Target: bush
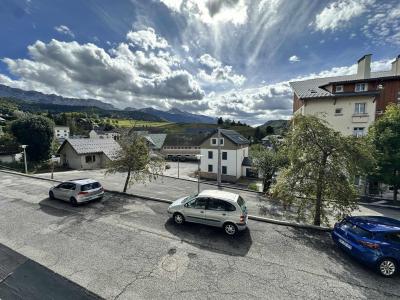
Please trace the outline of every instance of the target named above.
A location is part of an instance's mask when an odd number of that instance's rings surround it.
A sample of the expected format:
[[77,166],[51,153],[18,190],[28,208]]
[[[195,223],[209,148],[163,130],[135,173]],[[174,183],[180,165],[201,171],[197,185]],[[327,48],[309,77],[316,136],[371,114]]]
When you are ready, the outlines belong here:
[[258,185],[256,183],[252,183],[248,185],[248,189],[251,190],[255,191],[259,191]]
[[165,167],[166,170],[171,168],[171,167],[168,163]]

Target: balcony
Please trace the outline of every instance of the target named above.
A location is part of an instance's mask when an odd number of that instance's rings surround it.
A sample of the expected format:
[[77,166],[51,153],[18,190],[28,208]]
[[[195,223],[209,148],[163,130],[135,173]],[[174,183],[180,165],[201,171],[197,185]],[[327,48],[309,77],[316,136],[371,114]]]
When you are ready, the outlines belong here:
[[355,123],[368,123],[369,121],[369,115],[367,114],[353,114],[352,117],[352,122]]

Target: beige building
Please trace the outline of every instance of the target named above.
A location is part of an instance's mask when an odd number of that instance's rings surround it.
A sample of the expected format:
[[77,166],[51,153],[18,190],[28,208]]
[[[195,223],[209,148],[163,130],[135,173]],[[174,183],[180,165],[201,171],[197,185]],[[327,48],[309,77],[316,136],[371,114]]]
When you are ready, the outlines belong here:
[[305,115],[315,115],[324,119],[336,130],[346,135],[352,135],[361,136],[366,134],[369,127],[379,115],[383,113],[386,107],[390,103],[395,103],[400,101],[400,58],[398,57],[393,61],[391,70],[378,72],[371,72],[371,55],[364,55],[358,62],[357,73],[352,75],[321,78],[317,78],[301,81],[289,82],[294,92],[293,113]]
[[98,169],[105,168],[108,162],[114,158],[117,152],[121,149],[118,143],[112,139],[66,139],[59,148],[58,153],[60,156],[60,161],[62,165],[69,168],[78,170],[87,169]]
[[218,141],[218,134],[216,131],[208,137],[201,143],[200,148],[201,160],[200,164],[201,170],[201,177],[211,179],[216,179],[218,171],[218,143],[220,143],[221,149],[221,174],[222,181],[235,182],[241,177],[247,176],[251,170],[251,165],[248,157],[249,151],[249,141],[241,135],[235,131],[231,130],[220,129],[220,138]]
[[119,140],[121,135],[120,133],[113,131],[106,131],[98,129],[92,129],[89,133],[89,138],[94,139],[110,139]]

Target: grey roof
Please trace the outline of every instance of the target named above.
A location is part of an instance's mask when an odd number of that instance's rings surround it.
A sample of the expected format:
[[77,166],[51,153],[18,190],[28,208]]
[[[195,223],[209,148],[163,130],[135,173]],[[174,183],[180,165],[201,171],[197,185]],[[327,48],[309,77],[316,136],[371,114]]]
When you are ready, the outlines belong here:
[[153,142],[155,146],[155,149],[161,149],[163,147],[165,140],[167,136],[167,134],[148,134],[148,135],[151,139]]
[[104,153],[108,158],[112,159],[121,148],[119,144],[113,139],[91,139],[85,138],[81,139],[66,139],[59,149],[58,154],[66,143],[69,143],[74,150],[79,154],[102,153]]
[[200,145],[203,141],[203,140],[209,136],[208,134],[186,134],[180,133],[174,134],[176,133],[172,133],[167,135],[166,140],[165,138],[164,146],[200,146]]
[[249,157],[244,157],[242,162],[242,166],[252,166],[252,165],[251,161]]
[[238,145],[243,145],[248,144],[250,143],[248,139],[247,139],[237,132],[233,130],[220,129],[221,134],[230,140],[234,143]]
[[[351,81],[360,80],[357,76],[357,73],[352,75],[338,76],[333,77],[317,78],[307,80],[299,81],[294,81],[289,83],[292,88],[297,96],[302,99],[307,98],[314,98],[329,97],[334,95],[326,90],[320,87],[330,83],[341,82],[347,82]],[[383,78],[388,77],[393,77],[393,73],[390,71],[382,71],[380,72],[372,72],[370,78],[366,79],[362,79],[361,81],[367,81],[373,79]]]

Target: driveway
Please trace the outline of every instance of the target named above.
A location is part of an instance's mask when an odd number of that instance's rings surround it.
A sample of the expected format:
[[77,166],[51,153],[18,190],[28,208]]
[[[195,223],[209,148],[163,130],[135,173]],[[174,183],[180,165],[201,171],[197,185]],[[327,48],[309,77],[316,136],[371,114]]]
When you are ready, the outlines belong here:
[[308,299],[394,299],[400,297],[399,278],[385,279],[359,264],[337,249],[332,243],[328,233],[324,233],[250,221],[248,229],[236,238],[226,237],[221,230],[192,224],[177,226],[170,221],[166,212],[167,204],[107,193],[101,202],[95,202],[75,208],[64,202],[47,199],[50,182],[0,172],[0,242],[91,291],[107,299],[229,299],[233,298],[258,299],[291,299],[295,298]]

